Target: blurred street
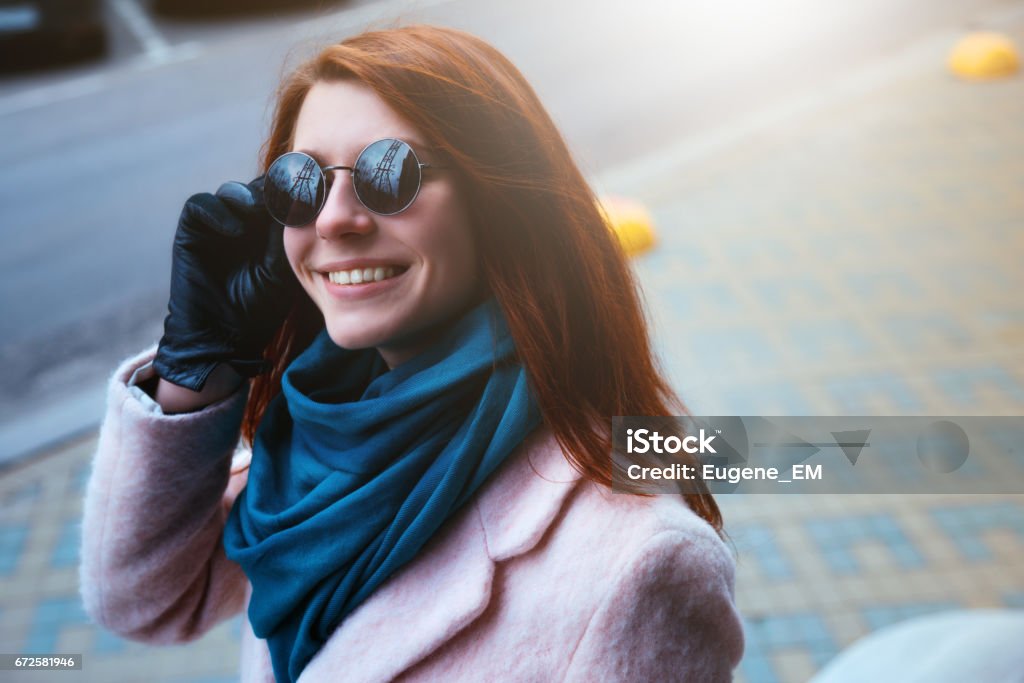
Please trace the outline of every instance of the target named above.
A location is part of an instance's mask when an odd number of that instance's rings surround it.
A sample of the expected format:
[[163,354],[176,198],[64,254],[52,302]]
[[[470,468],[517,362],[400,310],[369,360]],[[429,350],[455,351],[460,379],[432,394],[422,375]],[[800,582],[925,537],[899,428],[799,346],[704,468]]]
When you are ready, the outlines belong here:
[[985,11],[1014,6],[997,0],[921,0],[815,3],[809,0],[594,3],[529,0],[513,3],[436,0],[296,4],[296,10],[213,16],[159,16],[135,0],[112,0],[105,5],[110,36],[109,56],[94,63],[0,78],[0,190],[5,248],[0,255],[0,417],[0,462],[67,433],[97,424],[103,381],[118,359],[157,340],[166,302],[170,243],[180,206],[192,192],[214,190],[223,180],[252,178],[268,118],[272,94],[285,63],[293,63],[319,46],[369,26],[426,21],[466,28],[493,42],[519,65],[559,123],[586,172],[597,178],[661,153],[682,140],[700,140],[704,131],[831,83],[860,66],[878,60],[935,31],[967,26]]
[[[237,680],[241,614],[189,645],[156,648],[122,640],[88,623],[78,600],[77,568],[82,496],[103,408],[102,383],[122,356],[156,340],[166,298],[170,239],[185,196],[252,173],[280,63],[385,16],[450,24],[477,32],[506,51],[537,87],[599,191],[633,198],[648,208],[658,230],[658,245],[635,260],[666,370],[683,399],[697,415],[1024,415],[1024,75],[989,83],[960,82],[945,71],[948,50],[968,28],[997,29],[1024,47],[1024,2],[902,2],[817,3],[802,0],[600,4],[578,2],[505,4],[439,0],[413,5],[386,2],[336,5],[329,11],[211,21],[151,18],[163,48],[122,26],[107,60],[62,71],[7,77],[0,85],[4,209],[0,414],[8,427],[62,434],[61,418],[85,431],[4,470],[0,482],[0,642],[6,652],[85,653],[83,671],[60,680],[219,683]],[[737,599],[748,639],[738,683],[801,683],[859,637],[908,618],[953,609],[1024,608],[1024,495],[721,495],[718,499],[737,558]],[[45,681],[45,674],[5,672],[4,681]]]

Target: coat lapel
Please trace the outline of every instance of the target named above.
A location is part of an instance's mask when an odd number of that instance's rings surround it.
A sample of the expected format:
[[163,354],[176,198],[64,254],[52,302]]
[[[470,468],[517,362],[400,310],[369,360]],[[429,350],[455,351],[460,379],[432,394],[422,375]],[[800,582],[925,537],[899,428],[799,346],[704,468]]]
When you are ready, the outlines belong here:
[[467,506],[429,542],[418,558],[385,583],[365,603],[348,616],[301,674],[297,682],[316,680],[389,681],[425,658],[483,614],[490,600],[496,564],[533,549],[554,520],[580,475],[569,465],[550,431],[543,427],[533,432],[481,489],[474,502]]
[[499,563],[533,550],[553,522],[581,476],[569,463],[551,431],[545,426],[533,433],[527,440],[516,458],[509,461],[478,499],[478,507],[490,557]]

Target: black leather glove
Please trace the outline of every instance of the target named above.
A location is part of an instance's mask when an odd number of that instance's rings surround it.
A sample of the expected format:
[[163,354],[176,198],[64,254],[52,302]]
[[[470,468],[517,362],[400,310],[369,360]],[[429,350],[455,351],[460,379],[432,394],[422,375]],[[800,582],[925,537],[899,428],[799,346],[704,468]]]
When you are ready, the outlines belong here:
[[223,184],[214,196],[208,193],[192,195],[182,210],[174,239],[170,296],[163,334],[153,365],[162,379],[199,392],[217,363],[226,363],[247,378],[269,369],[262,353],[290,310],[300,288],[284,253],[283,227],[271,218],[263,206],[263,176],[246,185],[235,181]]

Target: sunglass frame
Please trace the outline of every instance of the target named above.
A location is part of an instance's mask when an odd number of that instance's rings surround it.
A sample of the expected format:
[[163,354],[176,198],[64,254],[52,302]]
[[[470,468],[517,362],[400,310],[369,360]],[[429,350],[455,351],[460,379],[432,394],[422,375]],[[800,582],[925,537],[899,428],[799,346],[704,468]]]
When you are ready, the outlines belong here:
[[[299,226],[286,223],[273,214],[268,207],[268,211],[272,218],[286,227],[299,228],[312,224],[320,214],[326,202],[329,192],[326,173],[330,171],[347,170],[351,172],[353,191],[357,199],[363,207],[375,214],[383,216],[392,216],[404,212],[415,202],[422,188],[424,169],[440,169],[445,167],[422,162],[412,145],[405,141],[398,138],[381,138],[366,145],[357,156],[353,166],[337,165],[321,166],[317,160],[307,153],[298,151],[286,152],[275,159],[268,169],[267,177],[276,164],[284,158],[293,155],[299,155],[311,161],[320,174],[317,184],[323,183],[324,188],[319,204],[309,220]],[[368,205],[360,194],[356,181],[355,168],[359,165],[359,161],[370,148],[382,142],[399,142],[408,149],[416,163],[418,176],[415,191],[412,196],[404,206],[394,212],[382,212]]]

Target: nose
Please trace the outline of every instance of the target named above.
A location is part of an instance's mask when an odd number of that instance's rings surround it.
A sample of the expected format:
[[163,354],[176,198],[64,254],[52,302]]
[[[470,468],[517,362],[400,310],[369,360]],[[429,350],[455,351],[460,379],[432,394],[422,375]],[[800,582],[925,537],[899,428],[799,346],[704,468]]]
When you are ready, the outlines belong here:
[[324,206],[314,223],[317,234],[321,239],[329,240],[342,238],[349,235],[364,235],[374,230],[375,224],[370,212],[360,203],[355,194],[351,179],[348,171],[333,171],[336,175],[326,198]]

